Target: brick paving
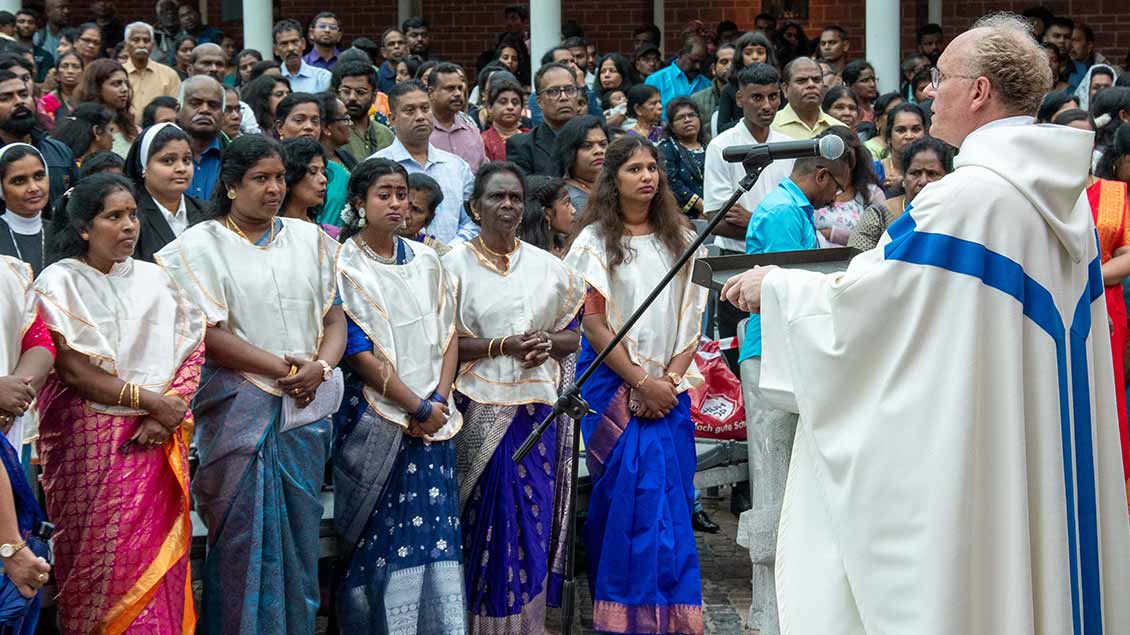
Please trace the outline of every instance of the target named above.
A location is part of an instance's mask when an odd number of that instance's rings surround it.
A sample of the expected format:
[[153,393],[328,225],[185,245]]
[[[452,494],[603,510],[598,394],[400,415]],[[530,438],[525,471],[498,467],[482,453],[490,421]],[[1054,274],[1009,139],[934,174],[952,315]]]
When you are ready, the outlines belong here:
[[[744,627],[744,619],[748,612],[751,599],[751,566],[747,551],[736,543],[737,517],[730,513],[728,488],[723,488],[721,498],[709,499],[704,491],[702,501],[708,515],[722,527],[716,535],[696,533],[703,589],[705,635],[752,635],[757,632]],[[574,620],[574,634],[592,635],[592,606],[586,579],[582,573],[577,578],[578,600],[578,612]],[[551,635],[560,635],[560,613],[550,608],[547,623],[547,632]],[[326,618],[319,618],[317,633],[325,633]]]
[[[747,551],[736,543],[738,518],[729,512],[728,488],[723,488],[721,498],[711,500],[703,493],[703,505],[708,514],[722,528],[716,535],[696,533],[703,588],[705,635],[749,635],[757,632],[743,627],[751,600],[751,566]],[[586,578],[581,574],[577,578],[578,598],[578,615],[574,619],[574,633],[588,635],[592,634],[592,607]],[[559,611],[551,610],[548,621],[548,633],[556,635],[560,633]]]

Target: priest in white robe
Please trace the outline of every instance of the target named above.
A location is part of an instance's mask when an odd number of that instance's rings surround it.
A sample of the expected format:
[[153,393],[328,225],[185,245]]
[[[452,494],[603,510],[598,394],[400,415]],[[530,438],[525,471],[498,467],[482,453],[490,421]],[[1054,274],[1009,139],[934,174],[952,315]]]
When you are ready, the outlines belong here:
[[1090,133],[1054,126],[1035,126],[1031,116],[1052,81],[1040,50],[1022,21],[993,15],[951,42],[937,63],[931,134],[959,148],[954,173],[920,191],[911,210],[892,225],[877,248],[857,257],[845,273],[828,275],[761,267],[729,281],[723,294],[741,308],[761,313],[763,326],[762,390],[778,407],[800,413],[779,528],[776,579],[782,633],[939,635],[1005,633],[1092,635],[1130,632],[1130,533],[1121,465],[1103,287],[1094,227],[1084,192],[1093,139]]

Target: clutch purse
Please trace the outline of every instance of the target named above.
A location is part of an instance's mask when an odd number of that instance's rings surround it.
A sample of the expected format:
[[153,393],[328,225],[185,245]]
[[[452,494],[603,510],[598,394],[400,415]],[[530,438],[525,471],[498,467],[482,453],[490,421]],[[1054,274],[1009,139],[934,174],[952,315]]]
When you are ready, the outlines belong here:
[[304,408],[298,408],[296,399],[287,393],[283,395],[282,416],[280,432],[285,432],[323,419],[337,412],[343,399],[344,391],[344,382],[342,373],[339,368],[335,368],[330,379],[322,383],[317,390],[314,399]]

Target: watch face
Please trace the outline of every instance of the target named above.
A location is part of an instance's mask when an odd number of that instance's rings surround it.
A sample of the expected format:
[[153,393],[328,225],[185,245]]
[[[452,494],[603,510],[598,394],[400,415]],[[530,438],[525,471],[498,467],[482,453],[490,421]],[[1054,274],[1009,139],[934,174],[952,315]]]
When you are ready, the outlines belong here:
[[14,553],[14,547],[9,544],[5,544],[0,547],[0,557],[7,558],[11,557]]

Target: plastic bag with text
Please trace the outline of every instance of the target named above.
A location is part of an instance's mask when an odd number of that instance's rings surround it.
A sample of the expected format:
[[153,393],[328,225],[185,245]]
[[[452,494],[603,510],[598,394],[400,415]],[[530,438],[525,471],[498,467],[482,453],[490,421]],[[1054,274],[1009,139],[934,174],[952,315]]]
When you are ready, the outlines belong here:
[[728,367],[720,351],[719,341],[708,341],[697,350],[695,361],[698,369],[704,378],[704,382],[690,391],[691,397],[691,414],[695,427],[695,437],[702,438],[728,440],[746,440],[746,422],[740,380]]

